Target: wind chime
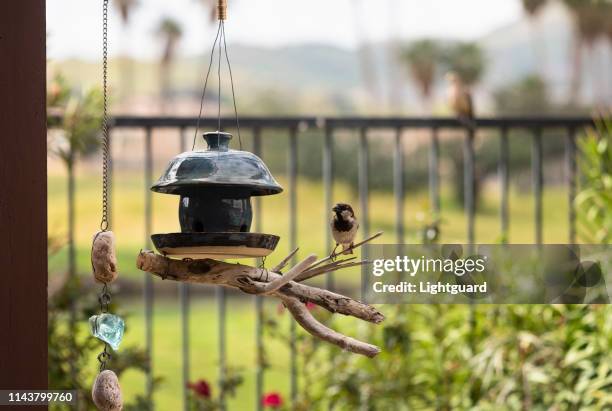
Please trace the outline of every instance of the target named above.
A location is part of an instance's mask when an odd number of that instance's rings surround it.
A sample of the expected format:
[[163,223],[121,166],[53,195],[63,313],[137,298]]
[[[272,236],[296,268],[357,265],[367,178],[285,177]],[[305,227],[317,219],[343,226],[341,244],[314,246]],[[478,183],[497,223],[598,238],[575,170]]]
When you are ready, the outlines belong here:
[[123,337],[124,329],[124,322],[122,318],[108,312],[111,299],[109,286],[118,276],[114,234],[110,229],[108,195],[110,157],[109,148],[108,107],[107,72],[108,60],[108,0],[103,0],[103,97],[102,142],[102,214],[100,226],[100,230],[94,235],[91,254],[92,269],[95,280],[103,285],[98,298],[100,306],[100,314],[91,316],[89,320],[90,330],[93,336],[104,342],[104,347],[97,358],[99,362],[99,372],[94,382],[92,390],[92,398],[95,405],[102,411],[121,411],[123,404],[121,391],[117,375],[111,370],[106,368],[112,357],[109,346],[117,350]]

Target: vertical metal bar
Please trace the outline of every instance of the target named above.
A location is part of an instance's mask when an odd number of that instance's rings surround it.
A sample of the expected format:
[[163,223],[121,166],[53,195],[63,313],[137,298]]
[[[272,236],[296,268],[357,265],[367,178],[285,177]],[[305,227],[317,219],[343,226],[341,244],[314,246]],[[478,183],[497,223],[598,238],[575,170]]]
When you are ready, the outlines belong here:
[[[189,308],[190,304],[189,297],[189,283],[183,282],[178,282],[178,292],[181,317],[182,353],[182,383],[183,405],[183,410],[186,411],[190,410],[189,397],[189,392],[188,385],[190,377],[190,351],[189,346],[190,340],[189,317]],[[179,133],[180,143],[180,152],[186,151],[185,128],[181,128]]]
[[438,218],[440,211],[439,173],[439,162],[440,152],[438,132],[437,128],[433,126],[432,130],[430,151],[429,154],[429,181],[430,201],[435,217]]
[[[146,377],[146,389],[145,394],[147,399],[152,405],[153,381],[153,303],[154,294],[152,276],[145,273],[145,285],[144,289],[145,309],[145,342],[146,352],[149,364]],[[145,137],[145,174],[144,178],[145,182],[145,243],[150,249],[150,238],[152,230],[152,197],[150,189],[152,182],[153,163],[152,144],[152,129],[147,126]]]
[[[475,156],[474,149],[475,129],[472,127],[468,127],[466,137],[464,143],[464,204],[467,220],[467,231],[468,253],[472,254],[473,250],[472,244],[475,242],[474,228],[475,212]],[[474,303],[470,299],[469,310],[469,345],[471,353],[475,353],[475,340],[477,323]]]
[[474,142],[475,133],[473,128],[468,128],[466,138],[464,144],[464,204],[467,220],[467,240],[468,244],[473,244],[475,240],[474,230],[475,208],[475,182],[474,169],[475,165]]
[[396,240],[398,244],[404,244],[404,186],[403,163],[403,156],[404,156],[402,144],[402,129],[397,127],[395,138],[394,167],[394,191],[396,207]]
[[509,227],[509,201],[508,197],[509,183],[509,152],[508,131],[505,127],[501,129],[500,144],[499,180],[500,186],[500,211],[501,233],[502,241],[504,244],[509,242],[509,235],[508,231]]
[[[289,205],[289,247],[291,251],[297,247],[297,192],[296,188],[297,180],[297,128],[293,127],[290,130],[289,142],[288,165],[288,183]],[[294,408],[297,404],[298,389],[297,356],[296,341],[297,333],[295,321],[290,321],[290,391],[291,403]],[[297,263],[295,254],[292,259],[293,264]]]
[[535,229],[535,240],[536,244],[542,244],[542,197],[543,181],[542,158],[542,133],[540,128],[534,130],[532,145],[532,166],[533,186],[535,198],[534,207]]
[[[360,213],[362,214],[357,216],[360,221],[363,232],[363,237],[366,238],[369,234],[369,218],[368,205],[369,189],[368,184],[369,168],[367,127],[360,128],[358,156],[358,179],[359,193]],[[361,300],[366,303],[367,283],[367,271],[363,265],[361,268]],[[360,393],[359,406],[359,410],[368,410],[369,394],[365,389]],[[367,245],[362,248],[362,259],[368,260],[368,249]]]
[[225,288],[221,287],[216,287],[216,291],[218,315],[218,341],[219,345],[218,349],[219,361],[218,379],[219,387],[219,408],[223,411],[226,409],[226,399],[224,387],[224,383],[226,376],[226,295]]
[[[256,382],[255,387],[256,394],[255,399],[257,411],[261,411],[263,406],[261,400],[263,396],[264,382],[264,358],[263,335],[263,323],[264,319],[263,306],[263,296],[254,296],[256,319],[255,327],[256,349]],[[254,214],[255,222],[255,232],[262,232],[262,204],[260,195],[254,198],[255,208]],[[261,142],[261,129],[257,127],[253,129],[253,151],[255,155],[262,157]]]
[[576,240],[576,212],[574,203],[576,195],[576,176],[577,172],[576,155],[576,139],[575,128],[568,129],[566,153],[567,159],[568,192],[568,215],[569,235],[568,239],[570,244],[575,244]]
[[[368,237],[370,232],[369,223],[369,209],[368,211],[369,189],[368,181],[369,169],[368,142],[367,137],[367,128],[360,129],[358,160],[358,170],[359,198],[361,214],[360,219],[364,238]],[[361,295],[364,302],[367,290],[366,286],[367,282],[367,270],[365,264],[361,270]],[[367,261],[368,258],[368,247],[366,246],[362,248],[362,258]]]
[[[325,124],[325,135],[323,151],[323,161],[322,168],[324,191],[324,212],[325,242],[328,247],[328,252],[331,253],[332,247],[332,238],[331,229],[329,225],[329,215],[331,211],[333,199],[333,129],[329,124]],[[325,287],[329,290],[334,290],[334,274],[330,272],[326,276]]]

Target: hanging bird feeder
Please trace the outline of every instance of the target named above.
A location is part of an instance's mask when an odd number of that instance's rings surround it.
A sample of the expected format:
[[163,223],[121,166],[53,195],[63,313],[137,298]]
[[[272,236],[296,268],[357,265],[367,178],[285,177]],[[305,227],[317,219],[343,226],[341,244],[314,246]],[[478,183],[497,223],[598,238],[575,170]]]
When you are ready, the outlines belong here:
[[[334,254],[319,260],[312,254],[282,273],[298,252],[297,248],[270,269],[266,269],[263,258],[257,267],[223,262],[219,259],[265,257],[274,250],[279,240],[277,235],[250,232],[252,218],[251,197],[278,194],[282,189],[261,159],[253,154],[242,150],[238,117],[234,97],[234,107],[240,150],[229,149],[231,135],[222,131],[219,98],[217,131],[204,133],[208,148],[204,150],[185,152],[175,157],[157,182],[151,189],[156,192],[180,196],[178,213],[181,229],[180,233],[154,234],[151,238],[161,256],[145,249],[138,254],[136,265],[140,270],[162,278],[188,283],[208,284],[236,289],[249,294],[278,298],[300,325],[311,334],[345,350],[371,357],[377,356],[381,348],[334,331],[318,321],[308,310],[305,303],[315,304],[333,313],[339,313],[377,324],[384,320],[384,316],[374,307],[342,295],[302,283],[314,277],[348,268],[369,264],[368,260],[353,261],[354,257],[336,259]],[[224,49],[231,81],[231,69],[225,39],[226,0],[217,0],[218,28],[205,81],[197,124],[194,136],[194,146],[198,134],[206,87],[218,40],[219,84],[221,84],[221,56]],[[351,251],[379,237],[380,232],[348,247]],[[232,80],[232,97],[234,89]]]
[[229,72],[239,141],[242,150],[237,109],[223,22],[226,18],[226,0],[218,0],[217,12],[220,23],[211,53],[211,58],[205,80],[198,119],[194,137],[194,146],[198,134],[205,93],[215,53],[215,48],[218,44],[218,78],[219,84],[218,131],[203,133],[208,149],[182,153],[172,159],[164,173],[153,187],[152,191],[180,196],[178,211],[181,233],[154,234],[151,238],[158,251],[171,257],[199,259],[206,258],[242,258],[263,257],[273,252],[280,238],[275,235],[250,232],[252,217],[251,197],[278,194],[282,189],[261,159],[251,152],[229,149],[231,134],[221,131],[220,87],[221,81],[221,56],[224,49]]
[[250,233],[252,217],[251,197],[278,194],[282,189],[261,159],[250,152],[230,149],[229,144],[232,137],[229,133],[217,131],[204,133],[203,137],[208,145],[206,150],[190,151],[180,154],[171,160],[166,170],[151,189],[156,192],[176,195],[180,196],[178,215],[182,233],[154,234],[151,239],[159,251],[165,254],[179,258],[238,258],[266,256],[272,252],[278,243],[279,237],[274,235],[257,233]]

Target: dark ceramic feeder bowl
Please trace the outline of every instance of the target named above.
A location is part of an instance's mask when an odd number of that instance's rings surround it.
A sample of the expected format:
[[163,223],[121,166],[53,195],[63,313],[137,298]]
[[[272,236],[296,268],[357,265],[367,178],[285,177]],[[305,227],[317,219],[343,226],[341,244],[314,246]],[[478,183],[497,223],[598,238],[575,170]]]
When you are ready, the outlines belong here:
[[223,232],[249,232],[252,220],[252,210],[250,198],[228,198],[218,193],[206,195],[190,194],[182,194],[180,199],[179,210],[179,221],[182,233]]
[[[251,249],[247,256],[252,257],[251,253],[256,247],[255,256],[268,255],[274,248],[279,239],[275,235],[276,241],[264,241],[266,247],[260,247],[262,243],[258,242],[247,236],[232,236],[232,233],[249,234],[252,218],[251,197],[276,194],[281,192],[282,188],[275,180],[266,166],[260,158],[249,152],[229,149],[231,134],[222,132],[210,132],[203,135],[209,147],[205,150],[185,152],[175,157],[169,164],[165,172],[151,189],[156,192],[180,195],[179,218],[182,233],[160,234],[152,236],[155,246],[161,251],[159,244],[164,241],[164,253],[172,254],[172,250],[187,247],[192,251],[197,247],[206,247],[207,252],[211,251],[210,247],[230,247],[235,253],[218,250],[224,255],[242,256],[246,253],[238,253],[234,247],[242,246]],[[197,235],[203,233],[210,234],[215,236]],[[158,236],[172,236],[164,239]],[[257,235],[270,236],[265,234]]]

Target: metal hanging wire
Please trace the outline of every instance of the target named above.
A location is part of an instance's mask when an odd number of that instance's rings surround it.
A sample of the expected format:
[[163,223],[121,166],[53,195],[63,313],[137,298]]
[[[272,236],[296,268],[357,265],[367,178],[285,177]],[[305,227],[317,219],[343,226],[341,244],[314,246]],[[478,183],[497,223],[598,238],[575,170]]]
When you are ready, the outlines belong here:
[[223,42],[228,69],[230,80],[232,96],[234,111],[237,130],[239,141],[240,148],[242,151],[242,143],[240,131],[240,127],[235,94],[234,83],[233,78],[230,61],[227,50],[226,37],[224,27],[224,23],[222,20],[222,34]]
[[195,147],[195,144],[200,125],[202,115],[206,89],[208,81],[214,58],[215,50],[218,39],[219,41],[219,36],[221,32],[222,21],[220,21],[218,27],[216,36],[211,49],[211,54],[207,72],[205,78],[202,92],[201,96],[200,107],[193,140],[192,151]]
[[206,90],[215,55],[215,52],[218,45],[218,65],[217,69],[218,85],[218,105],[217,109],[218,119],[218,131],[221,131],[221,66],[223,53],[225,53],[225,61],[227,62],[231,88],[233,105],[240,150],[242,150],[242,142],[240,128],[233,77],[230,61],[227,49],[226,39],[224,27],[224,21],[225,15],[220,16],[217,32],[211,50],[209,63],[203,86],[200,103],[200,107],[198,116],[192,146],[192,150],[194,150],[197,137],[200,127],[203,111]]

